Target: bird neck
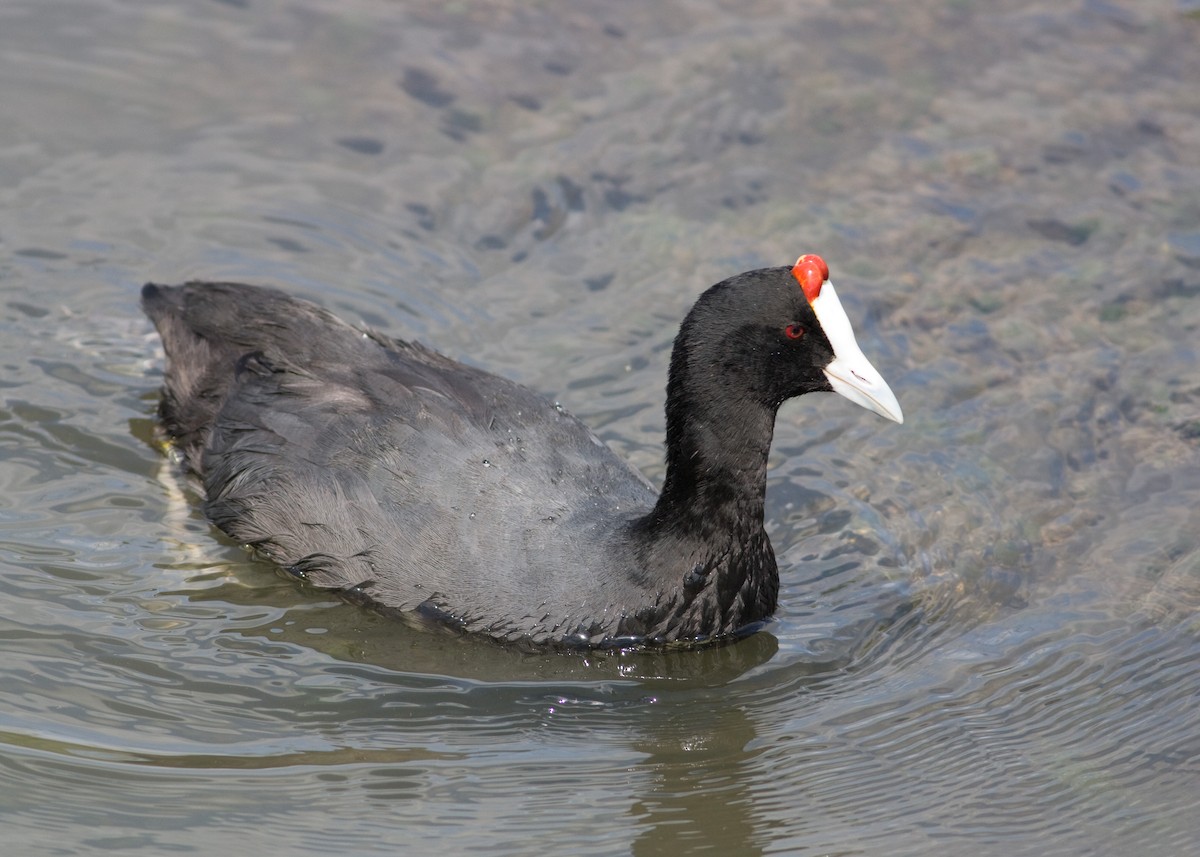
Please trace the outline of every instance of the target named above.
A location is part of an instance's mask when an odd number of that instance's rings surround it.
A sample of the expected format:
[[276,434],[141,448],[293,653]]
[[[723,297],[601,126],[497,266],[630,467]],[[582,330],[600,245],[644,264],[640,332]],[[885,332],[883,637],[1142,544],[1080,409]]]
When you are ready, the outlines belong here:
[[658,640],[701,639],[738,634],[769,617],[777,605],[779,578],[775,557],[763,524],[767,463],[779,401],[764,382],[763,353],[756,351],[745,331],[728,324],[728,314],[705,305],[719,285],[701,298],[680,329],[671,358],[666,401],[666,478],[654,508],[631,523],[639,603],[622,612],[616,636]]
[[762,532],[768,455],[773,435],[776,406],[762,402],[735,377],[693,372],[684,353],[677,347],[669,378],[666,411],[666,474],[663,488],[652,515],[656,530],[669,529],[677,536],[691,535],[716,542],[745,542],[749,536]]
[[635,523],[634,532],[640,536],[639,565],[657,577],[652,601],[621,618],[617,636],[664,640],[711,638],[740,633],[769,617],[777,605],[779,578],[774,554],[763,525],[767,457],[773,429],[774,410],[712,397],[692,398],[677,389],[669,396],[667,440],[667,477],[654,510]]

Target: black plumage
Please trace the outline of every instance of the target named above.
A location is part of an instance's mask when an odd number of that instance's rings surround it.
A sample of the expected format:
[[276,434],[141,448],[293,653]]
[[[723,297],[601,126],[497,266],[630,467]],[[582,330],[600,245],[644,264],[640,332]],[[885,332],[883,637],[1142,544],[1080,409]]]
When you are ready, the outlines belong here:
[[[688,314],[675,341],[667,394],[667,474],[661,494],[574,417],[523,386],[442,356],[428,348],[348,325],[316,305],[266,288],[219,282],[143,287],[143,307],[162,337],[168,360],[160,415],[165,432],[203,483],[206,513],[217,526],[313,584],[383,608],[419,612],[502,641],[589,647],[703,641],[744,634],[772,615],[780,581],[763,520],[767,458],[777,406],[792,396],[832,388],[823,371],[835,352],[788,267],[743,273],[708,289]],[[801,325],[807,335],[791,337],[787,325]]]

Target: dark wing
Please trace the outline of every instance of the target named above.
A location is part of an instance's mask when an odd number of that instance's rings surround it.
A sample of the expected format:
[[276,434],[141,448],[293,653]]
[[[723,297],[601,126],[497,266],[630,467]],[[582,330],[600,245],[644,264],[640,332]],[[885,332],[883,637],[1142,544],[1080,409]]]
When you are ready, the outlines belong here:
[[[273,327],[256,338],[252,329],[214,344],[215,333],[190,330],[225,367],[223,371],[192,367],[181,379],[177,349],[168,341],[168,394],[173,422],[204,441],[202,456],[190,461],[205,482],[208,516],[235,539],[255,546],[320,586],[353,591],[355,595],[401,610],[425,606],[481,631],[496,623],[527,630],[537,623],[560,625],[585,604],[607,604],[606,575],[614,560],[596,548],[609,534],[584,535],[646,511],[655,499],[650,485],[573,417],[520,385],[451,360],[415,344],[393,340],[320,317],[320,328],[294,347],[296,331]],[[291,318],[296,312],[290,307],[273,307],[274,318]],[[513,604],[527,605],[528,616],[511,616]],[[198,390],[199,415],[190,410],[193,392]]]

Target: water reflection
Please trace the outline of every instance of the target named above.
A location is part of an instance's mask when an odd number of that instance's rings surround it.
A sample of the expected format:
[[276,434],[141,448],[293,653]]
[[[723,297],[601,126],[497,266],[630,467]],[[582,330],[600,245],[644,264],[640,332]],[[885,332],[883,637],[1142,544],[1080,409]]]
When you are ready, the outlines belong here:
[[631,773],[635,781],[646,785],[634,797],[628,810],[630,827],[639,832],[631,848],[636,856],[690,853],[707,853],[759,855],[772,840],[767,821],[757,812],[753,786],[755,775],[751,749],[757,735],[751,721],[743,710],[724,701],[698,700],[698,704],[676,711],[632,746],[645,756]]

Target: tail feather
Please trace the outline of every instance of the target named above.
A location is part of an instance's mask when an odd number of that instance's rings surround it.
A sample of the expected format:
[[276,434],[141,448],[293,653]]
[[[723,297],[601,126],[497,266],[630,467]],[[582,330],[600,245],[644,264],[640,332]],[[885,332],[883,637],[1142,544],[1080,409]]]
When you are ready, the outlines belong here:
[[154,324],[162,340],[166,357],[163,394],[159,406],[159,415],[166,432],[181,452],[186,466],[197,473],[201,473],[201,458],[214,422],[236,377],[235,366],[246,350],[235,342],[210,338],[196,325],[196,314],[189,312],[192,289],[188,286],[169,286],[147,283],[142,290],[142,308]]

